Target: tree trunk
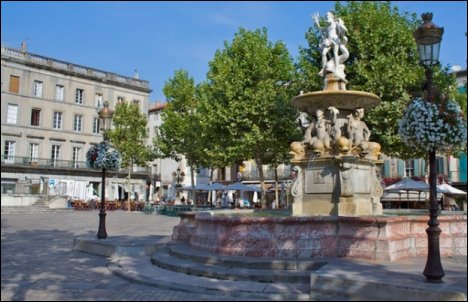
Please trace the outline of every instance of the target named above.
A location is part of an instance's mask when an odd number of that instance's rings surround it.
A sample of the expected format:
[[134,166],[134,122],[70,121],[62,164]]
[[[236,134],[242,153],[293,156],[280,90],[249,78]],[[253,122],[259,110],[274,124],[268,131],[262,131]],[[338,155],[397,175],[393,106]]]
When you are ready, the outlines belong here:
[[277,165],[274,169],[275,175],[275,208],[277,209],[279,208],[279,204],[278,187],[278,180]]
[[130,204],[131,184],[131,171],[133,166],[133,162],[132,160],[130,166],[129,164],[128,173],[128,186],[127,203],[128,211],[130,211]]
[[[211,195],[212,194],[211,192],[213,191],[209,190],[208,193],[208,203],[210,206],[211,209],[213,207]],[[214,168],[210,168],[210,172],[209,183],[210,186],[212,184],[212,180],[214,172]]]
[[264,176],[262,164],[261,160],[256,160],[257,166],[257,168],[259,172],[259,177],[261,189],[261,206],[263,209],[267,208],[266,199],[266,192],[264,182]]
[[196,193],[195,189],[194,174],[195,167],[192,166],[190,167],[191,171],[191,177],[192,195],[193,209],[196,210]]

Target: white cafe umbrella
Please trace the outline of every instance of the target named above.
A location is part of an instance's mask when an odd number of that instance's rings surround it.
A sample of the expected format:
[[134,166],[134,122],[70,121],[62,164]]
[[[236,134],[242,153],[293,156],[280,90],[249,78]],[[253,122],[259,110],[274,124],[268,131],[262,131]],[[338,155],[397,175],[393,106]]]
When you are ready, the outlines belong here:
[[254,186],[249,186],[239,182],[228,185],[226,188],[226,190],[230,190],[247,191],[259,192],[262,190],[258,187]]
[[448,184],[444,183],[445,184],[437,185],[437,192],[440,193],[456,195],[467,195],[467,193],[463,191],[453,187]]
[[212,184],[207,186],[207,190],[213,191],[220,190],[227,190],[225,186],[219,183],[212,183]]
[[404,179],[396,183],[385,188],[384,187],[384,191],[389,191],[398,192],[403,190],[406,191],[413,191],[424,192],[429,191],[429,185],[424,182],[420,181],[415,181],[409,178],[404,178]]
[[[202,184],[198,184],[196,185],[195,186],[195,190],[198,191],[207,191],[209,189],[208,186],[209,185]],[[186,191],[190,191],[192,190],[192,186],[190,185],[189,185],[182,187],[181,190]]]
[[258,202],[258,198],[257,191],[255,191],[253,195],[252,203],[253,201],[253,203],[257,203]]
[[427,183],[420,181],[416,181],[407,177],[402,180],[396,183],[385,188],[384,189],[385,192],[394,192],[399,193],[400,197],[400,199],[399,208],[401,205],[401,193],[402,191],[406,191],[407,195],[407,200],[409,200],[409,191],[424,192],[430,191],[429,190],[429,186]]

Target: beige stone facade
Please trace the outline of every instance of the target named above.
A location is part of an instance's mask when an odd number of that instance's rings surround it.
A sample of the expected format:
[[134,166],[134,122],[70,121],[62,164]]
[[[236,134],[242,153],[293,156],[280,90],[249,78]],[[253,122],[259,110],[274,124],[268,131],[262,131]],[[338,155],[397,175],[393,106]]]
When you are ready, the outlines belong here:
[[[119,75],[113,73],[50,58],[2,46],[1,51],[1,141],[2,163],[2,194],[13,193],[31,193],[31,188],[22,189],[17,185],[25,182],[25,186],[40,184],[41,188],[39,194],[46,192],[44,188],[50,185],[54,193],[82,198],[86,198],[83,188],[92,183],[96,192],[100,192],[100,171],[86,168],[86,153],[92,144],[97,144],[103,139],[99,129],[98,118],[98,110],[102,108],[104,101],[109,101],[111,109],[115,109],[117,103],[124,100],[140,104],[141,112],[147,114],[150,90],[148,81]],[[107,184],[109,188],[106,195],[113,199],[115,194],[116,184],[124,181],[123,176],[118,173],[111,176],[113,181]],[[141,193],[146,177],[137,173],[135,178],[142,178],[134,184]],[[53,188],[58,182],[61,188]],[[144,168],[142,172],[149,173]]]

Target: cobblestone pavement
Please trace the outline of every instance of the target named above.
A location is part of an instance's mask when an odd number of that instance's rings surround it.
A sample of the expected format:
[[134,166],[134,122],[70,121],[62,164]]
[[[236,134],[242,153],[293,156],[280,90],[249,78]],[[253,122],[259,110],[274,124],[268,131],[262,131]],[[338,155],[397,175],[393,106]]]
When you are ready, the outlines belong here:
[[[1,301],[67,300],[95,301],[150,300],[172,301],[177,300],[232,300],[236,298],[215,296],[171,290],[162,289],[129,282],[111,274],[106,266],[108,260],[104,257],[73,251],[73,238],[87,236],[91,238],[96,235],[99,221],[98,211],[72,211],[63,213],[17,214],[1,214]],[[142,213],[116,211],[108,212],[106,226],[108,236],[126,236],[156,239],[170,235],[179,218],[163,216],[147,215]]]

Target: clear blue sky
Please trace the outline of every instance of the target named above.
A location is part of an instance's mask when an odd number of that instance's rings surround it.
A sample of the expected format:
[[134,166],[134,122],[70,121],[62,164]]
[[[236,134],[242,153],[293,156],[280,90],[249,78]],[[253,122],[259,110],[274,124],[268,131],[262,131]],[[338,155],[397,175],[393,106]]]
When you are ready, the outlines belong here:
[[[172,77],[177,69],[186,69],[197,83],[204,81],[208,67],[208,63],[213,57],[216,50],[223,48],[223,42],[232,40],[239,27],[243,27],[252,30],[263,27],[268,29],[269,39],[274,42],[281,40],[285,42],[293,58],[297,58],[299,45],[306,46],[304,35],[312,24],[311,13],[318,12],[322,16],[334,7],[334,2],[290,2],[204,2],[200,1],[188,2],[139,2],[135,1],[117,2],[58,2],[38,1],[31,2],[1,1],[1,42],[4,46],[19,48],[22,41],[26,39],[28,51],[33,53],[128,76],[133,76],[134,70],[138,70],[141,79],[148,80],[153,91],[150,96],[150,101],[165,100],[162,90],[165,81]],[[415,12],[419,15],[424,12],[434,12],[433,22],[445,29],[441,50],[441,60],[443,65],[460,65],[466,70],[467,48],[466,34],[467,28],[467,1],[394,1],[401,11]]]

